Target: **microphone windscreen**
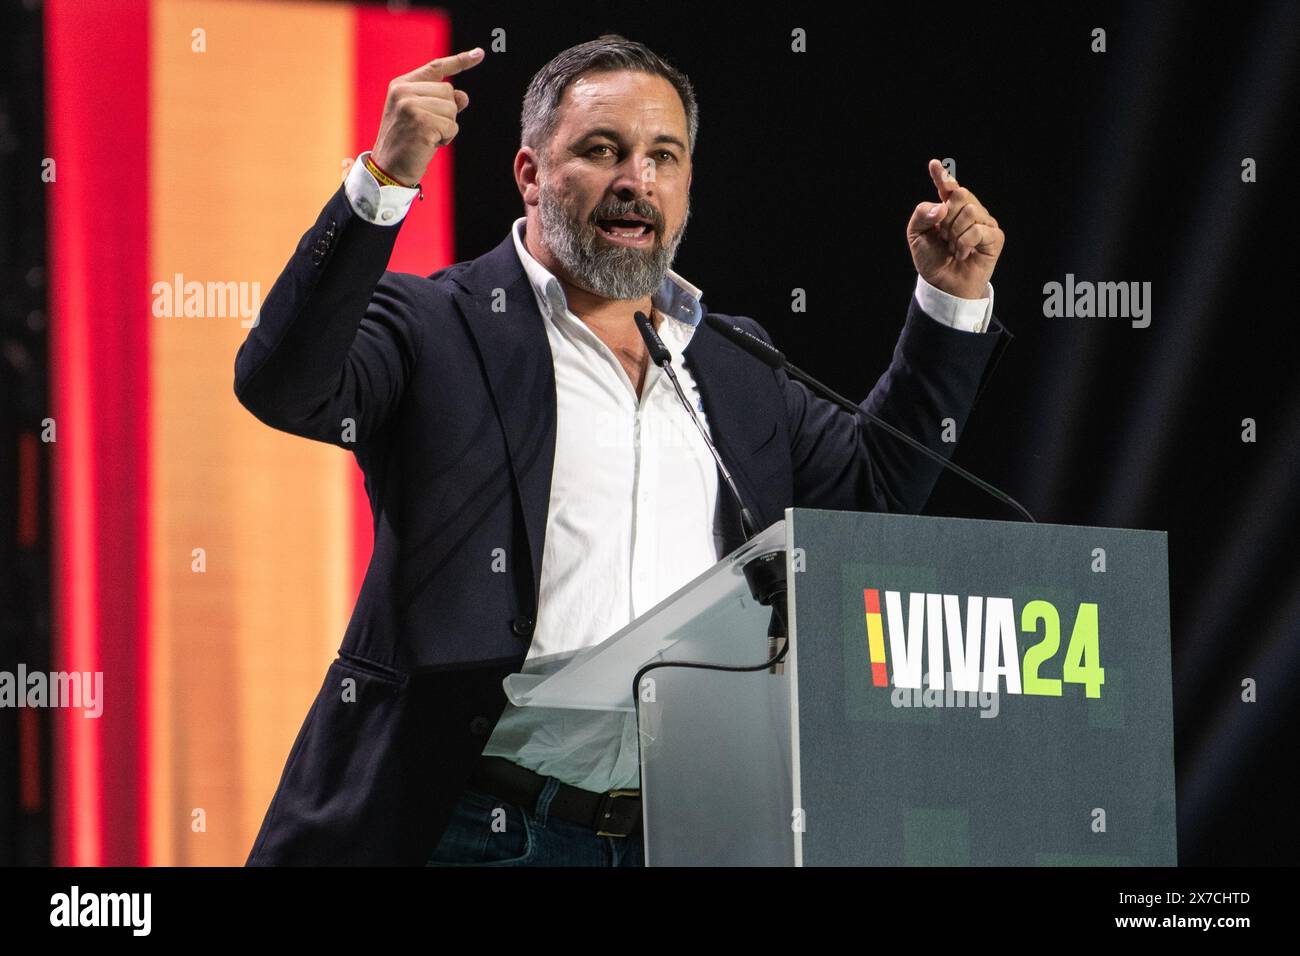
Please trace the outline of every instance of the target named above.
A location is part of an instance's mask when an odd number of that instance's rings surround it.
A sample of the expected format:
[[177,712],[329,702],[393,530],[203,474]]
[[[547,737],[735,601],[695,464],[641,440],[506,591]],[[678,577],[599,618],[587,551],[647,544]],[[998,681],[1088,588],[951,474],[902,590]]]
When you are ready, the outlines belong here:
[[634,313],[634,320],[646,345],[651,359],[656,366],[662,367],[671,360],[671,354],[660,338],[646,315],[640,311]]
[[707,314],[704,321],[726,339],[764,363],[774,368],[784,368],[787,363],[783,353],[751,333],[714,314]]

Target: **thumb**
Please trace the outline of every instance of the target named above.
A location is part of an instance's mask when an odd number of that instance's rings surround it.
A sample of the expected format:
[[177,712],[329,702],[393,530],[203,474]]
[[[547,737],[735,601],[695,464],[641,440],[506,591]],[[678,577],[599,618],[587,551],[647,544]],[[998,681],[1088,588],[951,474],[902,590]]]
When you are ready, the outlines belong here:
[[936,203],[922,203],[918,206],[913,215],[910,230],[913,235],[919,235],[936,228],[944,221],[948,210],[948,202]]

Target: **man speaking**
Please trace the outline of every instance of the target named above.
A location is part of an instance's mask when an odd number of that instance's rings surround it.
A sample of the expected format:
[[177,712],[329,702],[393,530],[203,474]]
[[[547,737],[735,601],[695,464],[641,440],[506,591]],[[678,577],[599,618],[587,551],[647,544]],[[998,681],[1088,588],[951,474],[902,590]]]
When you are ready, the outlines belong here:
[[[924,506],[942,467],[743,352],[706,322],[701,289],[670,269],[689,218],[697,107],[689,80],[645,46],[611,35],[564,50],[534,76],[523,100],[521,145],[512,166],[525,210],[495,250],[424,277],[385,271],[396,236],[436,149],[453,141],[469,99],[449,79],[483,62],[480,48],[432,61],[391,82],[378,135],[299,243],[235,358],[235,392],[242,404],[272,428],[350,449],[363,471],[374,518],[375,546],[343,643],[300,730],[248,860],[249,864],[642,865],[637,732],[632,714],[509,707],[500,682],[511,672],[543,673],[615,632],[743,543],[743,531],[710,451],[662,371],[649,360],[634,314],[649,316],[693,405],[760,529],[780,519],[788,506],[915,513]],[[1005,237],[985,207],[930,160],[938,201],[917,204],[905,232],[918,280],[891,363],[861,406],[947,456],[954,446],[940,439],[947,418],[960,430],[1008,333],[992,316],[991,276]],[[730,315],[727,321],[767,340],[755,321]]]

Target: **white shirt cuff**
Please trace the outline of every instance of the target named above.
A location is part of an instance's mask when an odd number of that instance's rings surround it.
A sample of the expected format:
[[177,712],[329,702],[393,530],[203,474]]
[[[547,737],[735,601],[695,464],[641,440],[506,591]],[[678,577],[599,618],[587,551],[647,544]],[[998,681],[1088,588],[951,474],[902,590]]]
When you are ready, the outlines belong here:
[[364,151],[354,162],[345,180],[344,189],[350,204],[359,217],[376,224],[394,226],[402,221],[419,191],[416,187],[381,185],[364,165],[371,151]]
[[936,320],[950,327],[966,332],[983,332],[987,330],[992,311],[994,291],[991,283],[986,283],[986,297],[979,299],[967,299],[954,296],[935,287],[918,274],[915,294],[918,304],[923,311]]

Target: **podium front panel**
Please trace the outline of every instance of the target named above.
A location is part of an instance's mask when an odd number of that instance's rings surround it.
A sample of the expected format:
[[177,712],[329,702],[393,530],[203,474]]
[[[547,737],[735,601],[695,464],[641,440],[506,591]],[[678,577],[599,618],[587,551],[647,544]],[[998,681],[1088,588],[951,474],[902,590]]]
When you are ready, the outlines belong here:
[[1174,865],[1176,861],[1172,704],[1166,534],[1162,532],[898,515],[792,509],[786,513],[791,543],[793,643],[791,655],[797,862],[806,865]]

